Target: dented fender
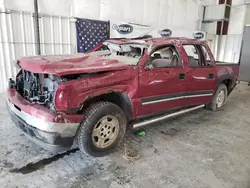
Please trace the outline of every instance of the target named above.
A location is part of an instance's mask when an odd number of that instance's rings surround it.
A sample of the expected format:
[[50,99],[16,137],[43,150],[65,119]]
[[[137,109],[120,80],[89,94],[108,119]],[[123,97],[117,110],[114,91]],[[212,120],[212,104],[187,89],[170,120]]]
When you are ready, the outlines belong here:
[[95,97],[102,95],[108,94],[113,92],[122,93],[126,93],[127,90],[129,86],[127,85],[118,85],[120,86],[115,86],[111,87],[98,89],[93,91],[91,91],[81,94],[77,100],[79,102],[75,102],[79,104],[78,108],[81,108],[83,103],[88,100]]
[[56,109],[59,111],[63,111],[71,109],[79,109],[85,100],[101,95],[106,94],[113,92],[123,92],[128,95],[130,99],[134,96],[138,87],[138,66],[131,66],[125,70],[113,71],[105,72],[94,75],[87,77],[68,81],[60,84],[56,93],[55,97],[55,101],[59,101],[61,95],[61,91],[64,91],[68,96],[62,100],[62,104],[65,100],[70,101],[67,105],[61,105],[60,103],[56,103]]

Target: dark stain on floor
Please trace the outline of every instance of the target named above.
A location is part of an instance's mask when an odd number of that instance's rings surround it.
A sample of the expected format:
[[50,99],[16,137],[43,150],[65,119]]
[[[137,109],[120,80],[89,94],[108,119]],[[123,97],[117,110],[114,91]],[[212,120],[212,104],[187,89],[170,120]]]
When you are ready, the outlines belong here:
[[23,167],[19,168],[15,168],[10,170],[9,172],[13,173],[17,173],[28,174],[33,172],[37,170],[43,169],[46,165],[50,164],[55,161],[56,161],[61,158],[62,158],[67,155],[74,153],[79,150],[78,147],[77,149],[73,149],[63,153],[58,154],[49,158],[43,159],[35,163],[29,163]]

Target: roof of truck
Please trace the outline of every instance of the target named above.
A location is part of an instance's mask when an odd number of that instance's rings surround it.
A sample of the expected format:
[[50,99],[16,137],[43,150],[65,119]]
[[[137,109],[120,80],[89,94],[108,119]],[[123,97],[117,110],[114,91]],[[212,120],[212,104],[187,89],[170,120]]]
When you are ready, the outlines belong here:
[[154,38],[136,39],[110,39],[106,41],[117,44],[128,44],[133,43],[144,44],[148,44],[148,45],[152,44],[156,44],[175,43],[179,42],[180,43],[204,43],[204,41],[201,41],[196,39],[192,39],[181,37],[175,37],[177,38],[172,37],[168,38],[164,37],[160,38]]

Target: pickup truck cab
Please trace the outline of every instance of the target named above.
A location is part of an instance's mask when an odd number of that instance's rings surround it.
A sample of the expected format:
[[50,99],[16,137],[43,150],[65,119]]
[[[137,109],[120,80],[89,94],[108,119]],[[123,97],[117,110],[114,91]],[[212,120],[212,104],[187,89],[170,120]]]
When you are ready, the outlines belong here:
[[144,125],[200,108],[205,107],[214,111],[221,109],[225,103],[227,97],[236,85],[239,69],[239,65],[217,64],[208,46],[205,42],[183,38],[151,38],[138,40],[127,39],[115,40],[107,40],[89,53],[83,54],[48,56],[38,56],[21,58],[15,63],[21,68],[14,81],[10,78],[7,103],[13,121],[28,137],[41,146],[51,151],[56,152],[69,149],[75,142],[81,151],[93,156],[102,156],[111,152],[115,146],[121,142],[128,127],[137,128]]

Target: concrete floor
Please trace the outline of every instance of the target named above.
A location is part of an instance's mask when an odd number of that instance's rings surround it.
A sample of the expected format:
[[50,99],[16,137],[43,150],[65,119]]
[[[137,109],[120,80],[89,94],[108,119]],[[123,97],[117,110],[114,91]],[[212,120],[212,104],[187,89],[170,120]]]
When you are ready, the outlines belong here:
[[156,188],[160,187],[167,188],[250,188],[250,182],[250,88],[244,83],[238,85],[229,98],[224,110],[214,113],[204,109],[155,125],[150,126],[145,128],[146,136],[142,137],[137,137],[132,132],[128,132],[126,136],[126,142],[129,148],[133,147],[138,150],[141,157],[140,159],[130,163],[123,159],[124,151],[123,146],[119,147],[116,152],[108,156],[101,158],[93,158],[82,155],[78,149],[58,156],[53,156],[48,153],[31,142],[14,126],[10,119],[2,95],[0,99],[0,183],[1,187],[78,187],[89,188],[94,187],[127,188],[131,187]]

